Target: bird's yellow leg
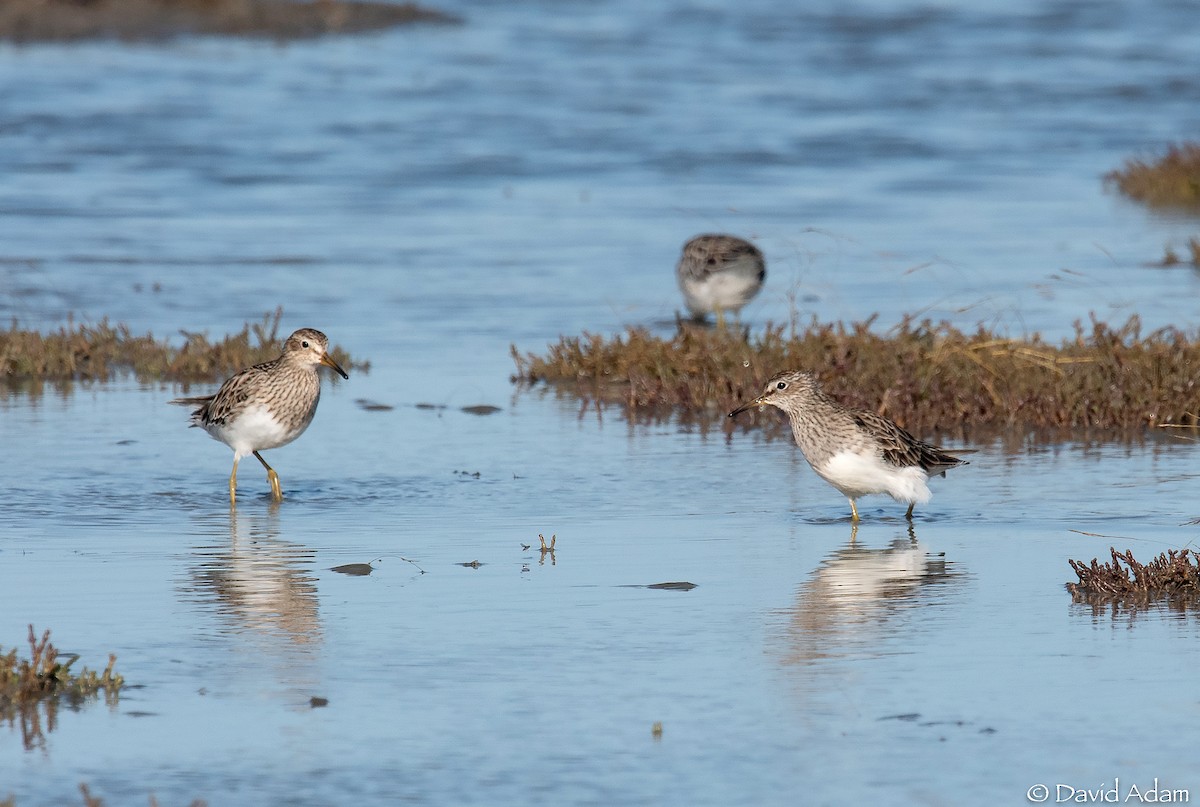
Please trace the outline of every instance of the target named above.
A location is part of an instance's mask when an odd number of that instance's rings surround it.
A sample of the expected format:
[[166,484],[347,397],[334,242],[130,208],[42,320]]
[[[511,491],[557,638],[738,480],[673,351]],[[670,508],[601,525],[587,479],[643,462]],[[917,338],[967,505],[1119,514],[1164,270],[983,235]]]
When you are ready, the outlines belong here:
[[910,503],[906,513],[906,519],[911,521],[913,516],[913,511],[915,503]]
[[860,519],[856,506],[854,499],[849,499],[850,504],[852,509],[852,522],[858,523]]
[[715,312],[716,316],[716,322],[718,330],[724,330],[726,327],[726,323],[723,309],[717,308]]
[[280,481],[278,476],[274,469],[269,465],[257,451],[253,451],[253,455],[257,458],[267,471],[268,478],[271,488],[273,498],[278,501],[282,499],[282,494]]
[[237,471],[239,458],[235,456],[232,471],[229,480],[229,491],[231,504],[236,503]]

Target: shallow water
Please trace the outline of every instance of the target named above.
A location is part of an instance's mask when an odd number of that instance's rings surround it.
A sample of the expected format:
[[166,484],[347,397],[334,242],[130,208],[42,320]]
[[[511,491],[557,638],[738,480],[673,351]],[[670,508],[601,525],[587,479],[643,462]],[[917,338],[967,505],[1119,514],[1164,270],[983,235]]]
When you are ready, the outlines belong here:
[[[1200,75],[1188,5],[861,5],[853,12],[766,2],[721,6],[598,4],[451,5],[468,23],[288,46],[198,39],[161,46],[0,47],[0,312],[32,328],[107,314],[140,330],[226,332],[282,304],[286,328],[315,325],[374,367],[326,388],[318,417],[304,439],[271,455],[287,497],[276,507],[255,464],[243,465],[237,511],[224,497],[231,455],[165,403],[178,389],[125,382],[0,399],[0,438],[8,470],[0,519],[0,643],[19,643],[30,621],[94,667],[112,650],[131,688],[116,705],[65,711],[32,751],[14,726],[0,744],[0,792],[26,805],[77,803],[79,781],[113,804],[207,800],[212,804],[1018,803],[1034,783],[1194,788],[1196,618],[1165,610],[1115,613],[1070,603],[1067,562],[1130,546],[1140,559],[1197,540],[1195,446],[1179,440],[1010,447],[990,443],[943,481],[909,533],[900,504],[863,500],[864,524],[852,534],[845,501],[813,475],[790,444],[582,414],[575,402],[511,388],[509,345],[537,351],[560,335],[667,323],[680,303],[671,273],[680,243],[714,228],[756,237],[769,258],[768,288],[743,314],[752,327],[791,316],[894,321],[906,312],[1061,337],[1076,318],[1142,316],[1148,326],[1194,324],[1196,272],[1143,266],[1197,231],[1195,219],[1156,215],[1102,192],[1099,176],[1133,153],[1198,131]],[[370,576],[345,576],[331,567],[374,561]],[[672,580],[697,584],[690,592],[644,588]],[[460,410],[478,402],[502,407],[484,418]],[[357,398],[397,407],[365,412]]]

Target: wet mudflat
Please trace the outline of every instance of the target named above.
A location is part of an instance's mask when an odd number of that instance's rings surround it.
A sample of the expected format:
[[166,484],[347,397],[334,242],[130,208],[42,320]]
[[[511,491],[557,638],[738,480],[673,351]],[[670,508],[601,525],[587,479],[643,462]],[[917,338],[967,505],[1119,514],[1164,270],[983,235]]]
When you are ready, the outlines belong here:
[[[1099,608],[1071,603],[1069,559],[1107,558],[1110,545],[1145,558],[1196,542],[1197,445],[1166,433],[1125,441],[979,441],[970,464],[937,481],[911,529],[889,499],[862,499],[863,524],[852,532],[845,501],[811,472],[790,443],[675,424],[632,425],[540,390],[517,392],[508,347],[537,352],[564,335],[641,325],[667,334],[680,300],[671,274],[680,244],[694,233],[722,229],[754,238],[768,258],[767,288],[742,314],[752,329],[799,314],[893,325],[907,312],[1061,339],[1092,311],[1113,322],[1137,312],[1149,327],[1194,327],[1196,273],[1144,265],[1196,233],[1194,219],[1150,212],[1102,192],[1100,177],[1131,153],[1197,130],[1200,87],[1186,8],[919,7],[880,2],[851,17],[832,7],[797,11],[764,1],[732,11],[619,3],[550,14],[545,4],[448,5],[464,25],[279,46],[197,38],[170,45],[0,48],[0,308],[27,328],[55,329],[70,315],[123,321],[156,334],[203,330],[216,339],[282,304],[285,328],[316,326],[372,368],[326,387],[314,425],[297,443],[269,454],[286,497],[275,507],[259,468],[244,464],[236,512],[225,496],[231,453],[187,424],[174,386],[118,381],[0,398],[5,493],[0,512],[0,643],[20,643],[30,621],[94,665],[114,651],[129,688],[116,705],[67,710],[31,749],[15,725],[0,733],[0,794],[22,806],[79,803],[79,781],[110,803],[214,804],[1021,803],[1032,785],[1200,788],[1193,767],[1197,622],[1189,612]],[[369,562],[369,576],[332,571]]]

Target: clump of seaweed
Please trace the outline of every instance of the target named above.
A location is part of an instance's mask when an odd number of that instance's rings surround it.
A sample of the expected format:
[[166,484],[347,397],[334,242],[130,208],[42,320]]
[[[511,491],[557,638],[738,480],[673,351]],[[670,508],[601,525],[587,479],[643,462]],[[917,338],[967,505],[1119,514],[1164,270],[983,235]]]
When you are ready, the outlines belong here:
[[[89,787],[85,784],[80,784],[79,788],[84,799],[84,807],[104,807],[104,802],[100,797],[92,795]],[[207,807],[207,802],[197,799],[189,803],[189,807]],[[151,794],[148,801],[149,807],[159,807],[159,803],[155,797]],[[0,803],[0,807],[4,807],[3,803]]]
[[1065,584],[1075,601],[1095,605],[1112,602],[1143,605],[1157,599],[1165,599],[1174,607],[1181,608],[1200,604],[1200,556],[1193,549],[1169,550],[1144,564],[1134,559],[1131,549],[1122,553],[1110,547],[1112,562],[1101,564],[1098,559],[1093,559],[1090,565],[1073,559],[1068,560],[1080,582]]
[[[639,327],[610,338],[593,334],[562,338],[542,356],[512,352],[517,369],[512,381],[528,385],[544,383],[582,398],[585,405],[622,405],[631,420],[677,415],[685,422],[711,426],[732,408],[760,394],[767,379],[781,370],[806,369],[815,373],[832,396],[847,406],[875,411],[920,434],[953,432],[964,438],[968,429],[1000,430],[1021,428],[1051,433],[1082,429],[1127,432],[1168,424],[1196,428],[1200,402],[1200,383],[1194,368],[1200,365],[1200,334],[1167,327],[1144,335],[1136,316],[1118,328],[1093,319],[1088,326],[1076,322],[1074,337],[1054,345],[1037,336],[1010,339],[981,325],[969,333],[946,323],[906,319],[885,334],[872,329],[873,320],[848,325],[813,322],[802,330],[773,324],[753,338],[743,331],[681,327],[670,337],[659,337]],[[758,411],[742,421],[778,429],[782,420]]]
[[1149,161],[1135,158],[1128,159],[1122,168],[1108,173],[1104,177],[1106,184],[1115,185],[1122,194],[1151,206],[1180,206],[1191,207],[1200,206],[1200,143],[1185,143],[1169,145],[1164,156]]
[[[104,807],[105,803],[101,798],[92,794],[90,789],[86,783],[82,783],[78,786],[83,800],[83,807]],[[0,801],[0,807],[17,807],[15,797],[10,796]],[[189,807],[207,807],[207,802],[200,799],[195,799],[189,805]],[[148,803],[149,807],[159,807],[159,803],[152,793],[148,799]]]
[[68,654],[64,657],[49,640],[50,630],[45,630],[39,641],[31,624],[28,632],[29,658],[19,658],[16,648],[6,655],[0,655],[0,718],[11,724],[19,719],[24,745],[28,749],[44,744],[39,706],[44,708],[48,732],[56,727],[58,705],[63,702],[73,709],[102,692],[110,705],[115,704],[125,680],[114,671],[116,656],[110,654],[107,666],[101,673],[84,667],[77,675],[69,670],[79,656]]
[[377,0],[5,0],[0,5],[0,39],[19,42],[69,41],[98,38],[117,38],[130,41],[160,41],[183,35],[204,34],[290,40],[333,34],[355,33],[420,22],[457,23],[458,17],[411,3],[390,3]]
[[1195,268],[1200,268],[1200,237],[1193,237],[1188,240],[1187,245],[1189,255],[1186,259],[1180,257],[1172,247],[1167,246],[1164,251],[1164,256],[1157,265],[1163,267],[1176,266],[1186,262]]
[[[205,334],[183,331],[184,344],[177,347],[150,334],[136,335],[124,324],[111,325],[106,319],[95,325],[70,323],[49,334],[20,329],[15,321],[9,330],[0,330],[0,380],[11,386],[24,385],[37,392],[35,382],[104,381],[121,372],[131,372],[141,381],[201,382],[218,380],[245,367],[278,356],[284,341],[278,333],[283,311],[279,308],[272,314],[266,314],[260,323],[247,323],[240,332],[211,342]],[[370,363],[352,360],[346,350],[335,346],[330,352],[342,367],[366,371]]]

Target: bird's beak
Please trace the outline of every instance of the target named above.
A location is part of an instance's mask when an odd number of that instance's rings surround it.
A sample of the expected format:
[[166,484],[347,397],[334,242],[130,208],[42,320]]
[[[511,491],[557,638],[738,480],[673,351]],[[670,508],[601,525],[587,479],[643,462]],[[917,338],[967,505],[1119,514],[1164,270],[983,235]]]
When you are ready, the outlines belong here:
[[738,407],[729,413],[728,417],[734,417],[740,413],[756,407],[762,407],[766,402],[763,396],[759,397]]
[[332,368],[344,378],[348,380],[349,376],[337,362],[327,353],[322,355],[319,363]]

